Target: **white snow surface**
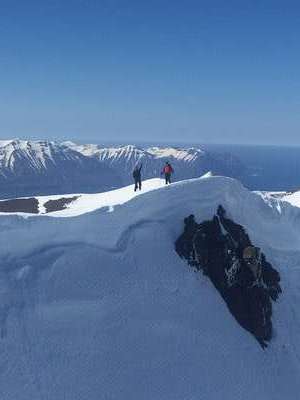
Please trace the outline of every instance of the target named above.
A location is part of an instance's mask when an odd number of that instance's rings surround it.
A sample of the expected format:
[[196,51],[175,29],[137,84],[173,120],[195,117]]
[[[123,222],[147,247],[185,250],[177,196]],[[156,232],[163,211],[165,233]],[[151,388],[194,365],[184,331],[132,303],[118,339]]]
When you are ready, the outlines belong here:
[[42,212],[45,210],[44,205],[47,201],[59,199],[63,197],[66,198],[78,197],[78,199],[69,204],[64,210],[56,211],[46,215],[49,215],[55,217],[67,217],[76,216],[105,207],[111,212],[116,205],[120,205],[127,202],[137,196],[152,190],[157,189],[165,185],[165,181],[163,179],[156,178],[147,180],[142,183],[142,191],[138,191],[134,192],[134,184],[123,188],[101,193],[91,194],[74,194],[62,196],[61,195],[53,196],[40,196],[36,197],[39,202],[39,207]]
[[[25,217],[17,215],[0,216],[0,400],[100,400],[104,399],[157,400],[278,400],[298,398],[300,389],[300,319],[299,315],[300,295],[300,209],[283,202],[280,210],[257,194],[248,191],[238,182],[228,178],[213,177],[182,182],[148,192],[130,199],[127,188],[120,191],[117,200],[111,196],[111,209],[103,208],[76,217],[54,218],[45,216]],[[267,350],[263,351],[253,337],[239,326],[228,310],[224,302],[207,277],[193,271],[174,251],[174,242],[183,231],[183,218],[193,213],[199,222],[213,216],[219,203],[223,205],[231,218],[245,227],[254,243],[262,248],[268,259],[281,274],[283,293],[274,307],[273,319],[275,335]],[[109,199],[103,203],[109,208]]]
[[126,145],[115,147],[102,148],[100,145],[90,144],[79,145],[72,142],[63,142],[63,144],[87,156],[95,156],[102,160],[108,160],[106,159],[116,160],[123,158],[129,160],[133,158],[137,160],[143,158],[153,157],[158,159],[163,158],[172,158],[176,160],[182,160],[188,162],[192,162],[205,153],[201,148],[190,148],[186,149],[171,147],[151,147],[144,149],[139,148],[134,145]]
[[172,157],[179,160],[184,160],[190,162],[195,160],[199,155],[200,154],[204,154],[204,151],[200,149],[191,148],[187,149],[181,149],[170,147],[165,148],[157,147],[152,147],[147,149],[148,152],[157,158],[167,158]]
[[212,171],[208,171],[208,172],[201,176],[200,178],[202,179],[206,178],[210,178],[214,176],[213,175]]
[[33,167],[38,169],[46,167],[46,158],[53,161],[53,155],[52,157],[53,149],[58,146],[54,142],[40,141],[39,142],[35,141],[20,140],[0,141],[0,164],[2,167],[11,168],[13,171],[16,151],[22,154],[29,160]]
[[287,194],[281,199],[284,201],[286,201],[291,204],[297,207],[300,207],[300,191],[295,191],[297,192]]

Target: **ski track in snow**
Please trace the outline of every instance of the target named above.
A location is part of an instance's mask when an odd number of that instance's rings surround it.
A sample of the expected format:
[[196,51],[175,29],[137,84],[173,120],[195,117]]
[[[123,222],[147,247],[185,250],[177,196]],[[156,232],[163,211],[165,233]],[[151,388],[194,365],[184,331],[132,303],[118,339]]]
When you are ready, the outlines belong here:
[[[81,399],[152,399],[254,400],[277,400],[297,398],[300,388],[299,378],[300,368],[300,320],[298,315],[300,280],[300,210],[282,201],[280,211],[272,202],[246,190],[237,182],[228,178],[209,177],[175,184],[162,188],[159,182],[148,183],[150,192],[135,196],[132,192],[132,187],[105,194],[102,204],[97,195],[84,203],[88,214],[78,215],[79,199],[66,210],[56,213],[55,217],[8,215],[0,216],[0,252],[2,262],[0,272],[0,328],[2,338],[0,342],[0,400]],[[266,351],[261,350],[252,336],[242,329],[231,316],[222,300],[205,276],[194,273],[175,253],[174,242],[183,229],[183,218],[193,213],[198,221],[211,218],[219,204],[223,205],[231,218],[245,226],[251,238],[264,252],[281,274],[283,293],[274,307],[274,321],[275,337]]]

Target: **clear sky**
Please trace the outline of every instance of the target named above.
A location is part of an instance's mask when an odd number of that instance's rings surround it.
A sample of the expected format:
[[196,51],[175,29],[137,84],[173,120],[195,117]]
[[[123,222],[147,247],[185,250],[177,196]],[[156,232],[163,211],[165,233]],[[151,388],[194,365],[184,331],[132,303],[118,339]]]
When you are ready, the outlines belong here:
[[131,142],[136,141],[228,143],[300,144],[300,1],[218,0],[38,0],[0,0],[0,138],[20,137]]

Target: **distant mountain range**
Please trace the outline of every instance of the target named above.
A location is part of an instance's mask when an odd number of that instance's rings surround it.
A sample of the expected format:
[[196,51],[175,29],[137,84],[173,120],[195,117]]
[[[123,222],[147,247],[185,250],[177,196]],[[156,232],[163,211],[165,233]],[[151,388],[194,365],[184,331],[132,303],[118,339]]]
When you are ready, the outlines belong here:
[[175,172],[174,181],[202,176],[209,171],[214,174],[227,176],[242,179],[247,169],[239,159],[227,153],[219,154],[209,152],[199,148],[152,147],[142,148],[131,145],[105,148],[99,145],[88,144],[80,145],[70,142],[63,142],[20,140],[0,141],[0,197],[5,198],[37,195],[75,193],[85,192],[90,193],[109,190],[132,183],[132,170],[136,164],[143,164],[143,178],[158,177],[165,162],[170,160]]

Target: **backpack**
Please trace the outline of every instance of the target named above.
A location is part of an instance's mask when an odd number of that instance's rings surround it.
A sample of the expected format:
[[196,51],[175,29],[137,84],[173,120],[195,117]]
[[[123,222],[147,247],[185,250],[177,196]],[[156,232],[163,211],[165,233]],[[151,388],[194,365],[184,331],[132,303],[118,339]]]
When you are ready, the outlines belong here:
[[164,173],[167,174],[171,174],[173,170],[172,169],[171,165],[166,165],[164,168]]

